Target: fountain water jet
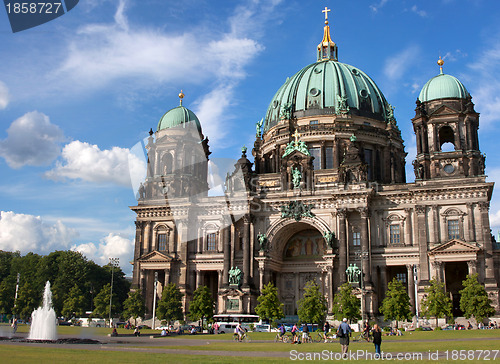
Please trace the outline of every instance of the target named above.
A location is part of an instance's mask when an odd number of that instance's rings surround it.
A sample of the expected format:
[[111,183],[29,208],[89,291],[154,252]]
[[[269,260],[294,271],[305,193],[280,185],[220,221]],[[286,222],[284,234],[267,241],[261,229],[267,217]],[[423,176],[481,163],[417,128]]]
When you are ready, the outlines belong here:
[[45,287],[43,298],[43,305],[32,312],[30,332],[28,338],[30,340],[49,340],[53,341],[57,340],[57,336],[56,315],[54,310],[52,307],[52,294],[50,288],[50,282],[47,280]]

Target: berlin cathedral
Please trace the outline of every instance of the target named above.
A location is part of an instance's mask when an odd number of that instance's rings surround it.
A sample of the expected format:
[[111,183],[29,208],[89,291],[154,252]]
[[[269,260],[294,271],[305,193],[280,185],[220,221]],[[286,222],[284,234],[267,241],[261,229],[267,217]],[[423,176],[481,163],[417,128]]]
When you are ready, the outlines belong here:
[[[326,8],[324,34],[317,48],[317,61],[304,67],[286,80],[273,96],[263,119],[258,124],[253,150],[243,148],[241,157],[229,167],[211,163],[208,140],[202,133],[202,123],[192,111],[182,105],[183,93],[179,94],[181,104],[162,115],[155,132],[151,129],[146,148],[148,158],[147,175],[139,189],[137,205],[130,208],[137,214],[132,289],[142,290],[150,315],[155,294],[159,300],[164,285],[174,283],[182,290],[184,310],[187,314],[194,290],[201,285],[207,286],[213,294],[217,313],[253,313],[262,287],[271,281],[276,286],[287,317],[294,317],[306,282],[315,281],[324,295],[331,313],[335,293],[348,279],[349,268],[357,267],[362,271],[359,293],[365,317],[376,317],[390,281],[397,277],[407,288],[414,313],[432,279],[443,281],[453,303],[453,316],[462,316],[459,305],[462,282],[468,274],[477,273],[495,308],[499,314],[500,249],[490,232],[489,210],[494,183],[485,181],[485,155],[481,153],[478,137],[479,115],[465,86],[456,78],[443,72],[443,61],[439,59],[440,72],[423,86],[418,97],[412,121],[418,154],[413,162],[415,182],[406,183],[404,143],[391,106],[373,80],[360,69],[339,61],[337,45],[331,38]],[[210,193],[213,183],[220,185],[217,193]]]

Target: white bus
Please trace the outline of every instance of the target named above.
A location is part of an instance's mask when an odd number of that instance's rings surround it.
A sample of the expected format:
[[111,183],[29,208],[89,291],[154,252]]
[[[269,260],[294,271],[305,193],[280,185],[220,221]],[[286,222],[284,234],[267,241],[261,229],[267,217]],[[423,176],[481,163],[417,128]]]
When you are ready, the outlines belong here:
[[250,324],[253,324],[255,326],[261,323],[261,321],[258,315],[244,314],[221,314],[213,316],[214,321],[218,323],[220,327],[219,329],[219,333],[232,333],[236,327],[239,322],[245,330],[250,330]]

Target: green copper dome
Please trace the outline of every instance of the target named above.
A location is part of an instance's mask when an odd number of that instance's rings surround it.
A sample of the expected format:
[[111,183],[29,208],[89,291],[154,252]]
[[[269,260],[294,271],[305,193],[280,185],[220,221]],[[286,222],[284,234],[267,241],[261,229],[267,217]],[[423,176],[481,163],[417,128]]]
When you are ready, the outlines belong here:
[[201,133],[201,125],[196,115],[190,110],[181,105],[177,107],[170,110],[163,115],[158,124],[157,131],[172,128],[181,125],[185,127],[188,122],[194,122]]
[[433,100],[441,99],[456,98],[463,99],[467,98],[469,94],[467,90],[463,84],[456,78],[450,75],[441,73],[440,74],[430,79],[423,87],[420,93],[418,98],[420,102],[425,102]]
[[389,122],[388,118],[393,118],[392,110],[381,91],[372,79],[362,71],[350,65],[339,62],[333,59],[319,61],[303,68],[284,83],[274,96],[267,110],[264,126],[264,132],[276,125],[284,115],[293,116],[298,117],[331,114],[351,114],[364,116]]

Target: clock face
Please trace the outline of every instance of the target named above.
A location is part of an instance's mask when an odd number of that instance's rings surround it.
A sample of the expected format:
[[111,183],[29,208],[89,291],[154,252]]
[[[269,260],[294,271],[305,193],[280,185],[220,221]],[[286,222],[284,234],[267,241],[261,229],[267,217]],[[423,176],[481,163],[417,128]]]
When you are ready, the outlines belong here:
[[455,171],[455,167],[451,164],[446,164],[443,169],[444,169],[445,172],[449,174],[453,173]]

